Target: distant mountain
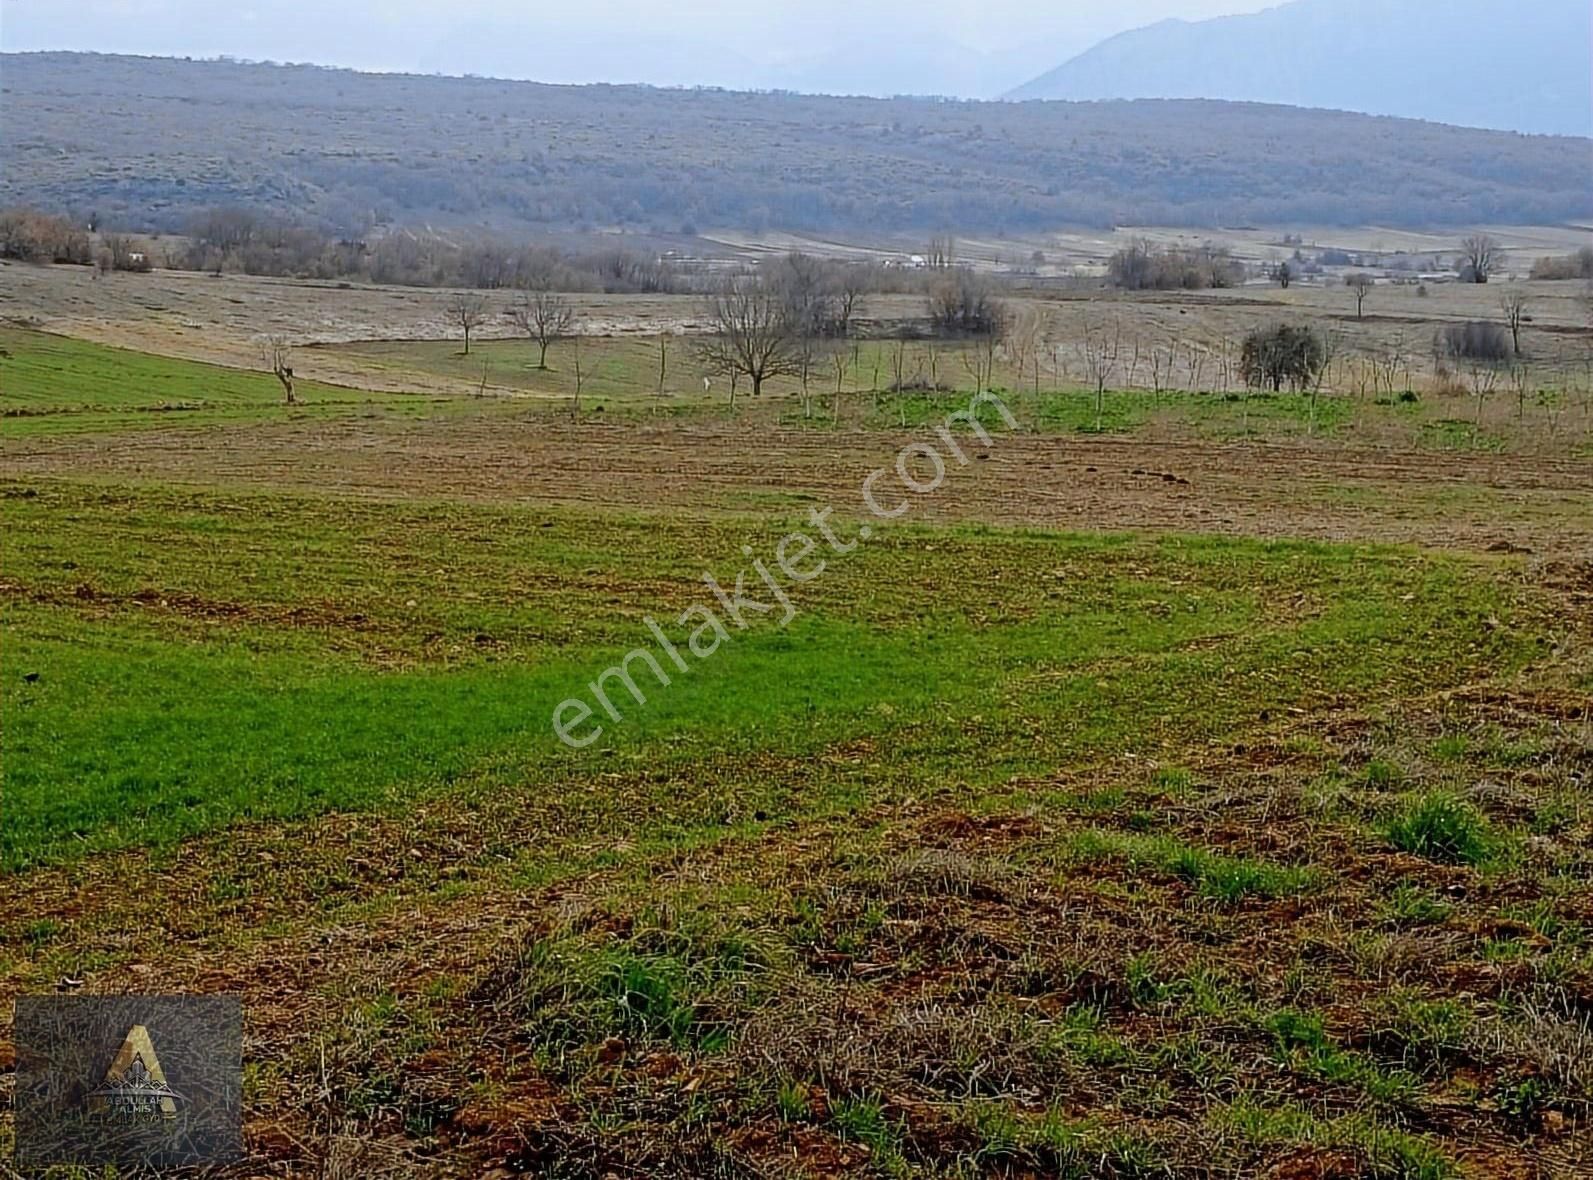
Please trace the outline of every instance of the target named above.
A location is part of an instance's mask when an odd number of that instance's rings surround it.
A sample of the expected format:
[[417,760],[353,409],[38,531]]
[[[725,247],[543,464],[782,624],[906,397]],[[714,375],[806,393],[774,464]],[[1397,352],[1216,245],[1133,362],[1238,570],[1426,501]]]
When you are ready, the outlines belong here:
[[1266,102],[1415,118],[1464,126],[1575,136],[1593,135],[1593,7],[1588,0],[1297,0],[1260,13],[1192,23],[1172,20],[1114,37],[1005,96],[1010,100],[1057,99],[1200,98]]
[[181,230],[200,209],[236,204],[348,234],[379,224],[477,226],[516,231],[618,228],[675,234],[689,227],[887,233],[1046,231],[1069,225],[1270,226],[1544,224],[1593,216],[1588,143],[1281,106],[1201,101],[1025,103],[849,98],[618,86],[557,86],[473,78],[365,74],[314,67],[46,53],[0,56],[5,118],[0,119],[0,205],[38,205],[132,229]]

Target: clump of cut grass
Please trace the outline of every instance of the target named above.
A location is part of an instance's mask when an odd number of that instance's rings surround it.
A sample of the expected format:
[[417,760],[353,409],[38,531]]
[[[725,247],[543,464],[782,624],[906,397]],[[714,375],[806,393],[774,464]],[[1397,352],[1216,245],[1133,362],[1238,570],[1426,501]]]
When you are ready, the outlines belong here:
[[1009,892],[1021,894],[1021,883],[1010,865],[994,859],[975,857],[954,851],[939,849],[923,849],[899,857],[886,866],[884,886],[887,894],[932,898],[946,896],[1000,901],[1008,899]]
[[1497,849],[1497,840],[1485,818],[1471,805],[1449,793],[1429,793],[1414,800],[1384,821],[1383,835],[1397,849],[1440,863],[1478,865],[1489,859]]

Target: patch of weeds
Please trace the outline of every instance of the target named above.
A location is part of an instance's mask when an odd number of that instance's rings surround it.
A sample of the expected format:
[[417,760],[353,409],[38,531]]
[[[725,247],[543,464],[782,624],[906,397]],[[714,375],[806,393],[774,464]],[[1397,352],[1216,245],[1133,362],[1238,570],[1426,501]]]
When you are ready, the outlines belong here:
[[887,917],[887,908],[883,900],[853,893],[834,898],[799,895],[792,900],[792,920],[788,929],[788,936],[793,946],[810,950],[828,950],[844,956],[858,956],[866,951],[883,928]]
[[1196,785],[1193,773],[1181,767],[1164,767],[1155,771],[1151,779],[1151,784],[1154,789],[1175,796],[1182,796],[1191,793]]
[[1054,796],[1053,801],[1061,807],[1067,810],[1090,815],[1111,815],[1120,812],[1126,804],[1127,798],[1126,793],[1120,788],[1107,788],[1099,790],[1077,794]]
[[1125,856],[1132,867],[1148,863],[1187,882],[1203,895],[1230,905],[1251,896],[1274,898],[1302,894],[1315,884],[1315,874],[1307,868],[1280,866],[1244,858],[1234,858],[1167,838],[1094,831],[1081,833],[1072,840],[1071,855],[1086,861]]
[[1167,869],[1199,889],[1205,895],[1231,904],[1252,895],[1270,898],[1291,895],[1305,891],[1311,881],[1308,870],[1276,866],[1257,861],[1227,857],[1187,845],[1180,845],[1169,850],[1164,862]]
[[648,927],[616,945],[592,946],[577,938],[538,941],[524,950],[510,972],[518,1006],[526,1013],[527,1030],[540,1055],[555,1063],[571,1052],[615,1036],[636,1040],[662,1042],[705,1052],[721,1050],[729,1039],[731,1011],[750,1000],[754,982],[766,965],[758,949],[739,933]]
[[31,920],[23,929],[23,938],[31,952],[36,952],[55,940],[61,932],[60,924],[50,918]]
[[1406,1064],[1419,1069],[1430,1070],[1463,1054],[1475,1019],[1470,1012],[1453,1001],[1429,999],[1407,989],[1398,989],[1381,998],[1374,1007],[1375,1028],[1371,1043],[1380,1053],[1398,1057]]
[[1505,440],[1496,435],[1478,430],[1472,421],[1464,419],[1444,419],[1423,423],[1421,437],[1424,444],[1439,450],[1461,450],[1497,452],[1505,449]]
[[696,1006],[687,996],[683,973],[677,964],[662,958],[646,958],[622,952],[609,960],[598,977],[597,991],[613,1004],[619,1026],[626,1032],[642,1039],[667,1040],[679,1046],[722,1036],[721,1032],[696,1029],[698,1014]]
[[799,1123],[808,1121],[812,1116],[812,1090],[807,1084],[789,1078],[781,1081],[776,1089],[775,1100],[776,1109],[782,1121],[786,1123]]
[[865,1093],[836,1099],[831,1108],[831,1121],[837,1133],[843,1138],[860,1143],[867,1147],[875,1164],[886,1171],[895,1172],[905,1167],[901,1144],[902,1134],[900,1126],[888,1117],[882,1101],[877,1095]]
[[1403,880],[1391,892],[1386,899],[1379,904],[1379,912],[1384,921],[1401,926],[1435,925],[1447,921],[1454,910],[1451,905],[1415,883]]
[[1574,801],[1566,799],[1555,799],[1544,803],[1535,809],[1528,829],[1533,835],[1548,836],[1556,836],[1564,833],[1578,822],[1578,808]]
[[1362,781],[1368,787],[1375,789],[1397,789],[1404,781],[1403,772],[1392,763],[1382,760],[1373,760],[1367,764],[1362,773]]
[[1315,1014],[1285,1010],[1273,1014],[1266,1023],[1281,1055],[1294,1066],[1326,1082],[1352,1086],[1383,1103],[1412,1103],[1419,1093],[1420,1082],[1404,1071],[1387,1071],[1367,1056],[1340,1047],[1326,1034],[1321,1017]]
[[213,902],[220,903],[244,899],[248,891],[246,885],[227,872],[222,871],[215,874],[206,888],[207,897]]
[[980,1144],[974,1160],[984,1167],[1008,1168],[1018,1167],[1066,1180],[1143,1180],[1170,1175],[1172,1171],[1163,1146],[1131,1130],[1103,1127],[1094,1121],[1072,1119],[1054,1108],[1038,1118],[1018,1113],[1000,1102],[985,1102],[964,1106],[958,1119],[973,1131]]
[[1532,958],[1540,952],[1542,946],[1533,940],[1512,934],[1487,939],[1482,945],[1481,956],[1485,963],[1496,965],[1522,963]]
[[1383,825],[1383,835],[1395,848],[1440,863],[1480,865],[1496,851],[1497,841],[1487,821],[1474,807],[1450,794],[1431,793],[1417,798],[1386,819]]
[[1501,1114],[1509,1121],[1523,1128],[1533,1127],[1549,1103],[1549,1091],[1541,1079],[1534,1076],[1521,1077],[1517,1076],[1498,1079],[1491,1096]]
[[1266,1105],[1246,1096],[1215,1110],[1209,1118],[1219,1129],[1233,1131],[1257,1146],[1298,1145],[1357,1152],[1363,1164],[1362,1175],[1370,1180],[1449,1180],[1459,1174],[1453,1162],[1427,1140],[1385,1125],[1366,1113],[1324,1119],[1297,1105]]
[[1503,918],[1518,922],[1536,934],[1555,943],[1578,946],[1585,942],[1585,931],[1580,924],[1565,919],[1554,901],[1547,898],[1541,898],[1530,904],[1505,907],[1500,913]]
[[1134,1058],[1134,1050],[1127,1042],[1104,1028],[1104,1017],[1100,1009],[1092,1005],[1078,1004],[1069,1008],[1056,1025],[1054,1039],[1056,1045],[1065,1051],[1067,1055],[1087,1066],[1102,1067],[1118,1067],[1128,1063]]

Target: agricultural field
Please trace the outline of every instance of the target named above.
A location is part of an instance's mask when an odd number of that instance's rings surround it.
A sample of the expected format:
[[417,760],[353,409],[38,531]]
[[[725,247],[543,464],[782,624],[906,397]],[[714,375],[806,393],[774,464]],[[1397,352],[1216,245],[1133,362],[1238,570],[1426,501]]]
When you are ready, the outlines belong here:
[[[492,331],[465,356],[443,321],[444,293],[185,276],[111,276],[11,266],[0,334],[0,610],[4,611],[1,992],[234,992],[244,999],[247,1158],[237,1176],[1155,1176],[1524,1180],[1593,1174],[1593,431],[1579,285],[1534,283],[1530,386],[1442,387],[1423,352],[1436,326],[1482,314],[1477,292],[1396,293],[1360,328],[1343,290],[1249,291],[1104,300],[1026,298],[1021,316],[1061,342],[1082,317],[1118,317],[1127,340],[1208,357],[1198,379],[1154,383],[1122,357],[1108,390],[1091,389],[1066,353],[1005,352],[983,383],[961,349],[906,345],[869,340],[732,407],[723,381],[703,389],[690,299],[589,297],[586,338],[556,343],[542,371],[529,344]],[[1250,394],[1218,380],[1217,342],[1284,314],[1336,318],[1346,337],[1342,377],[1312,394]],[[762,607],[700,656],[702,611],[743,574]],[[824,568],[769,595],[753,570],[802,530]],[[293,330],[301,405],[291,406],[255,356],[260,333]],[[646,697],[596,701],[604,672],[644,646],[670,681],[634,663]],[[913,495],[896,457],[934,447],[945,481]],[[1399,336],[1411,364],[1393,389],[1359,376]],[[584,744],[562,741],[553,722],[570,700],[592,702]],[[1013,426],[974,404],[979,382],[1001,389]],[[884,323],[914,314],[891,296],[869,314]],[[903,512],[880,520],[864,487]]]

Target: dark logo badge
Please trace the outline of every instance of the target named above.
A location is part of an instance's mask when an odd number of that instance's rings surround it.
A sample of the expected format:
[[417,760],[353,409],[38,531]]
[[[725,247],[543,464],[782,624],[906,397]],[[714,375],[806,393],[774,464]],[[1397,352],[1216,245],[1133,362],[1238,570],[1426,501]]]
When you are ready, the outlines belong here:
[[89,1094],[89,1109],[95,1113],[123,1119],[159,1121],[175,1120],[180,1095],[168,1085],[146,1027],[136,1024],[128,1033],[115,1059],[110,1066],[101,1085]]
[[165,1169],[230,1161],[241,1155],[241,1009],[236,997],[49,996],[18,999],[15,1024],[16,1070],[15,1132],[18,1163],[31,1166],[65,1163]]

